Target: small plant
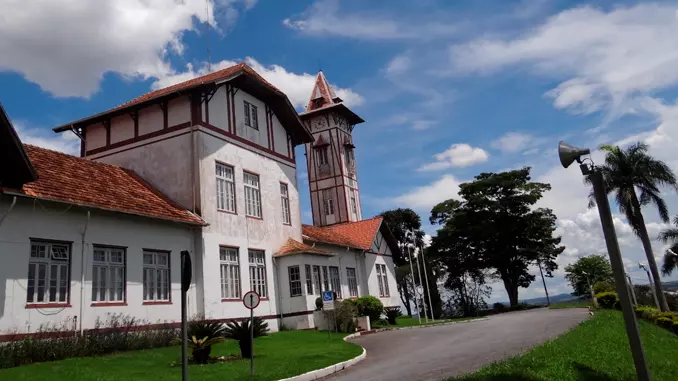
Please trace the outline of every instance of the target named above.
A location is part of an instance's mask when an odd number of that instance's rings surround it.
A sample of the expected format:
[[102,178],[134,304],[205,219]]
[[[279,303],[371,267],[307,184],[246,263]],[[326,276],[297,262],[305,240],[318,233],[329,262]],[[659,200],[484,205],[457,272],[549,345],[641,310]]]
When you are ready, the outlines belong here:
[[369,316],[371,322],[375,322],[379,320],[384,310],[383,303],[377,298],[373,296],[364,296],[357,299],[356,303],[358,311],[358,316]]
[[397,323],[397,317],[402,316],[402,311],[401,313],[400,307],[386,307],[384,309],[387,319],[389,325],[396,325]]
[[597,294],[596,297],[601,308],[612,309],[614,308],[616,303],[617,303],[618,298],[616,293],[614,292],[602,292],[604,293]]
[[[241,357],[251,359],[253,343],[251,339],[250,326],[250,320],[248,319],[241,322],[235,321],[227,324],[224,333],[224,337],[238,341],[241,353]],[[253,338],[264,336],[266,336],[269,330],[268,325],[264,320],[259,317],[254,317],[253,328]]]
[[221,337],[212,337],[210,338],[206,336],[201,339],[196,338],[196,336],[192,336],[188,342],[188,346],[192,349],[192,358],[195,363],[200,364],[205,364],[209,361],[210,357],[211,350],[211,346],[225,341],[225,338]]
[[[207,362],[211,353],[211,346],[216,343],[223,341],[218,340],[211,344],[207,345],[209,343],[214,339],[223,338],[225,327],[222,323],[207,321],[201,320],[203,321],[194,321],[189,323],[187,331],[187,336],[194,339],[198,338],[199,343],[194,341],[192,356],[196,363],[203,364]],[[191,345],[190,339],[188,344]]]

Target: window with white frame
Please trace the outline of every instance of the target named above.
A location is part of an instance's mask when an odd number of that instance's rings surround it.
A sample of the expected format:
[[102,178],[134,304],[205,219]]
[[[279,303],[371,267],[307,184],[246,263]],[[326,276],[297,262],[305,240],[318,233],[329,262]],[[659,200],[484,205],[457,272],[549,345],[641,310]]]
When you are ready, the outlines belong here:
[[334,214],[334,201],[332,197],[331,190],[323,190],[324,209],[325,215],[329,216]]
[[98,246],[94,245],[93,250],[92,296],[91,299],[94,302],[121,302],[125,300],[126,269],[125,268],[125,249]]
[[302,296],[302,288],[300,271],[300,267],[297,265],[295,266],[289,266],[288,269],[289,282],[290,294],[291,297],[298,296]]
[[244,186],[245,194],[246,216],[261,218],[262,216],[261,197],[260,190],[260,185],[259,176],[248,172],[244,172]]
[[257,107],[246,101],[244,101],[244,111],[245,125],[253,128],[258,130],[258,118]]
[[350,204],[351,210],[353,214],[357,214],[357,206],[356,199],[355,190],[349,188],[350,202]]
[[336,294],[336,298],[341,299],[342,298],[341,285],[340,277],[339,268],[334,266],[330,266],[329,269],[332,288],[332,289]]
[[256,291],[262,299],[267,297],[267,281],[266,276],[265,251],[253,250],[248,251],[249,262],[250,290]]
[[27,284],[27,303],[65,303],[69,301],[70,283],[70,244],[35,241],[31,241],[31,251],[29,260],[29,264]]
[[328,272],[328,267],[326,266],[322,266],[323,280],[323,291],[328,291],[330,290],[330,286]]
[[312,295],[314,294],[313,289],[313,284],[311,270],[311,266],[309,265],[305,265],[305,275],[306,283],[307,295]]
[[379,289],[379,293],[380,297],[389,297],[390,295],[388,284],[386,265],[382,264],[376,264],[376,270],[378,279]]
[[170,284],[170,252],[143,250],[143,301],[171,301]]
[[322,290],[321,281],[321,277],[320,266],[314,265],[313,268],[313,282],[315,290],[318,294],[321,294]]
[[329,165],[328,147],[329,146],[325,145],[321,146],[316,149],[318,160],[318,165],[321,166],[325,165]]
[[290,205],[289,194],[288,189],[288,185],[280,182],[281,201],[283,221],[284,224],[291,224]]
[[221,290],[221,295],[222,299],[240,299],[241,295],[240,273],[239,262],[239,248],[224,247],[220,247],[220,268]]
[[234,213],[236,212],[235,191],[234,168],[230,166],[219,163],[216,163],[216,180],[217,202],[217,209]]
[[349,296],[352,297],[357,297],[358,295],[358,288],[357,283],[356,272],[355,268],[346,268],[347,272],[347,277],[349,292]]

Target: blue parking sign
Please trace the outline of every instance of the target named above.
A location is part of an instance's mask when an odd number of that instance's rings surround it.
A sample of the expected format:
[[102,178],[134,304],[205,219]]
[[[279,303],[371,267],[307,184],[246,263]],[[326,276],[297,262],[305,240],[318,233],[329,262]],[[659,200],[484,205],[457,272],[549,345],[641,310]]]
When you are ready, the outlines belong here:
[[333,296],[333,291],[323,291],[322,294],[322,298],[323,302],[329,302],[333,301],[334,297]]

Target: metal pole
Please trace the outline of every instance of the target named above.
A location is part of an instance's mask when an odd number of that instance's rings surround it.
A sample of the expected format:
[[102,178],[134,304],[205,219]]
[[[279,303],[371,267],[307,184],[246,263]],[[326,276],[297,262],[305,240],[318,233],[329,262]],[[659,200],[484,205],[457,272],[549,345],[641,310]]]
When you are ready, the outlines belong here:
[[181,297],[181,319],[182,323],[181,326],[182,348],[181,350],[182,354],[182,381],[188,381],[188,354],[187,321],[187,308],[186,304],[187,292],[182,286]]
[[661,309],[652,278],[650,272],[641,264],[639,264],[639,267],[645,271],[648,277],[649,283],[649,284],[657,309]]
[[419,307],[417,299],[416,289],[414,275],[412,261],[411,247],[408,245],[409,263],[411,271],[412,282],[413,288],[413,296],[415,300],[415,307],[417,308],[417,312],[419,320],[419,324],[421,324],[421,317],[418,309]]
[[[593,187],[595,197],[600,216],[601,223],[611,264],[613,271],[618,294],[622,308],[622,312],[634,362],[638,381],[650,381],[651,377],[643,349],[635,313],[631,304],[631,299],[628,290],[625,285],[625,278],[624,267],[615,230],[608,199],[605,190],[602,173],[594,167],[588,175]],[[582,165],[582,170],[586,175],[588,168]]]
[[250,309],[251,313],[250,320],[250,371],[250,379],[253,380],[254,376],[254,348],[253,350],[254,344],[253,340],[254,338],[254,308]]
[[634,306],[636,306],[638,305],[637,300],[633,286],[632,280],[628,274],[626,274],[626,277],[628,281],[628,285],[632,298]]
[[547,306],[550,307],[550,301],[549,296],[542,269],[541,262],[542,261],[538,261],[538,264],[544,288],[547,301]]
[[426,263],[423,245],[424,244],[420,245],[420,251],[422,255],[422,261],[424,265],[424,272],[426,283],[426,287],[429,304],[431,319],[435,323],[435,319],[433,311],[433,307],[431,297],[430,288],[430,284],[428,280],[427,273]]
[[[419,258],[421,256],[419,255],[416,256],[419,280],[422,287],[422,292],[424,286],[421,274],[421,270]],[[426,323],[428,323],[428,315],[426,306],[426,302],[423,295],[423,291],[421,296],[420,294],[420,299],[422,300],[422,304],[425,317]]]

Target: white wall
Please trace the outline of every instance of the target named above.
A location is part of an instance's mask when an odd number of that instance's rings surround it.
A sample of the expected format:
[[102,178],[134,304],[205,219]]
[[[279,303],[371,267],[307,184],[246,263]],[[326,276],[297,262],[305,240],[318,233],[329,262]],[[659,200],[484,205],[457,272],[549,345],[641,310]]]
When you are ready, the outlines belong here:
[[[190,229],[176,223],[112,213],[92,211],[85,239],[85,288],[81,287],[82,234],[87,220],[87,212],[82,208],[62,204],[20,199],[0,227],[0,290],[0,334],[14,332],[34,332],[43,324],[59,325],[76,317],[84,322],[84,329],[93,328],[97,317],[105,320],[108,313],[121,313],[145,320],[151,323],[180,320],[180,251],[187,250],[192,251],[193,240]],[[26,308],[27,297],[26,293],[29,257],[31,247],[29,238],[71,241],[70,307],[31,309]],[[92,247],[96,244],[122,246],[126,247],[127,298],[125,306],[105,307],[91,307]],[[142,266],[142,252],[143,248],[170,251],[172,291],[172,304],[162,305],[143,305]],[[195,284],[188,293],[189,315],[197,313]],[[0,214],[8,209],[11,198],[5,196],[0,199]],[[80,314],[81,289],[84,293],[84,316]]]

